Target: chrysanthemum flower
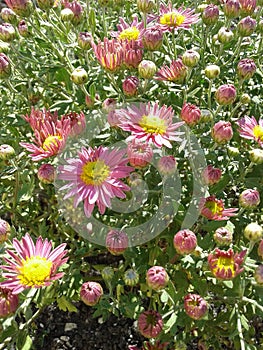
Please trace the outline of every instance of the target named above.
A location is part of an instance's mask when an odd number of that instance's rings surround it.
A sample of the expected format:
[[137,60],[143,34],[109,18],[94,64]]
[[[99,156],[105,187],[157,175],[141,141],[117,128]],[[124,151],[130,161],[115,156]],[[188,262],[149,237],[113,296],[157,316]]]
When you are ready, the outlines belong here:
[[178,83],[178,84],[183,83],[186,77],[187,73],[187,68],[183,63],[181,59],[180,58],[176,60],[173,60],[170,65],[171,66],[166,65],[162,66],[158,71],[156,74],[156,78],[157,80],[170,81]]
[[63,257],[68,253],[65,249],[66,244],[62,244],[60,245],[52,251],[52,242],[45,239],[45,240],[40,236],[37,240],[35,245],[28,232],[22,239],[21,242],[16,239],[13,240],[13,247],[15,251],[7,249],[6,251],[11,258],[4,257],[4,260],[9,264],[0,267],[6,271],[1,275],[7,279],[0,283],[0,287],[11,289],[13,294],[18,294],[28,288],[39,288],[50,285],[52,281],[60,278],[65,274],[61,272],[57,272],[58,268],[69,259]]
[[29,16],[32,12],[33,6],[32,7],[32,2],[29,0],[5,0],[6,3],[8,7],[14,11],[18,16],[25,17]]
[[244,250],[239,253],[234,253],[233,249],[229,249],[226,251],[216,248],[214,252],[208,255],[208,262],[210,269],[214,276],[219,279],[228,280],[232,279],[238,275],[245,269],[241,267],[244,260],[246,254],[246,250]]
[[132,105],[126,109],[121,109],[117,112],[120,117],[120,122],[119,127],[126,131],[130,131],[132,135],[127,138],[127,142],[134,139],[140,139],[138,140],[154,143],[158,147],[166,146],[171,148],[172,146],[170,141],[181,141],[177,136],[180,134],[174,131],[185,123],[183,122],[172,123],[174,114],[172,107],[164,105],[160,108],[157,102],[152,106],[150,102],[147,104]]
[[184,306],[186,314],[190,317],[195,320],[199,320],[203,318],[206,314],[208,308],[207,303],[201,296],[197,294],[193,294],[189,293],[184,298]]
[[83,8],[79,2],[75,0],[71,1],[66,0],[62,0],[61,3],[64,8],[68,8],[69,9],[73,12],[74,16],[73,17],[72,22],[76,24],[80,23],[80,22],[82,18],[83,12]]
[[106,38],[104,38],[103,42],[100,42],[96,45],[93,41],[91,44],[92,47],[96,57],[99,62],[104,69],[113,72],[117,71],[121,66],[123,63],[124,57],[124,53],[123,48],[119,40],[115,39],[110,40]]
[[33,161],[37,161],[57,155],[64,146],[67,138],[71,131],[71,123],[70,119],[60,120],[58,118],[57,111],[53,115],[51,112],[44,109],[43,111],[37,110],[32,109],[30,116],[26,115],[24,118],[30,125],[34,132],[34,144],[20,142],[20,145],[26,149],[31,152],[31,157]]
[[128,41],[132,40],[136,40],[140,41],[141,37],[141,33],[144,28],[144,24],[143,21],[139,22],[137,15],[134,15],[133,18],[132,22],[130,24],[126,22],[123,18],[120,18],[120,22],[117,26],[118,31],[116,32],[111,32],[111,36],[120,40],[128,40]]
[[5,288],[1,288],[0,286],[0,318],[3,318],[9,316],[16,311],[17,308],[19,304],[19,298],[17,295],[13,294],[12,290]]
[[137,68],[140,62],[142,61],[143,57],[143,51],[141,45],[135,40],[129,40],[125,39],[125,40],[120,41],[123,52],[123,62],[126,67],[130,69],[131,68]]
[[162,330],[163,326],[163,322],[162,317],[157,311],[151,310],[150,310],[142,312],[139,316],[138,321],[138,329],[141,334],[145,337],[150,338],[155,338],[159,335]]
[[184,9],[181,7],[178,9],[173,8],[173,6],[171,2],[166,6],[163,4],[160,5],[160,13],[159,22],[164,31],[170,31],[174,29],[180,28],[185,29],[189,29],[191,25],[197,23],[199,18],[197,14],[194,14],[194,10],[188,8]]
[[257,120],[253,117],[246,116],[237,121],[239,128],[239,130],[240,136],[247,139],[252,139],[256,141],[260,144],[261,147],[263,147],[263,119],[260,119],[257,123]]
[[84,201],[84,211],[86,216],[90,217],[96,203],[101,214],[103,214],[107,208],[111,207],[111,199],[115,197],[122,198],[126,197],[124,191],[128,191],[131,189],[119,179],[126,178],[134,168],[127,166],[128,159],[124,158],[125,150],[114,150],[110,151],[108,148],[100,146],[100,147],[92,149],[90,146],[87,150],[84,146],[78,153],[78,158],[72,158],[67,160],[68,165],[59,167],[60,173],[57,178],[70,182],[61,188],[61,191],[65,189],[69,190],[64,199],[74,196],[74,206],[77,207],[80,202]]
[[129,160],[130,165],[136,168],[142,168],[148,165],[151,161],[153,157],[153,151],[151,147],[148,143],[142,142],[140,142],[140,140],[135,139],[128,143],[127,151],[127,155]]
[[223,220],[228,220],[230,216],[235,216],[235,212],[239,209],[237,208],[232,208],[226,209],[225,210],[223,201],[215,198],[215,196],[210,196],[206,198],[203,198],[200,202],[200,207],[201,215],[205,217],[210,220],[214,220],[218,221]]

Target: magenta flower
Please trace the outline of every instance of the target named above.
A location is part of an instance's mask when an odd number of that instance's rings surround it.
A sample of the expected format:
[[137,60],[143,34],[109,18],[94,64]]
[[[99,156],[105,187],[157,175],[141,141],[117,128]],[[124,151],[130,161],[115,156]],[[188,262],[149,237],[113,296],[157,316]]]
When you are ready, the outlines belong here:
[[159,335],[162,330],[163,326],[163,322],[162,317],[157,311],[151,310],[150,310],[142,312],[139,316],[138,321],[138,327],[139,331],[144,337],[151,338],[155,338]]
[[211,165],[208,165],[202,172],[202,178],[205,184],[210,186],[215,184],[218,183],[221,177],[222,173],[220,169],[219,168],[215,168]]
[[188,293],[184,298],[184,306],[186,314],[190,317],[195,320],[199,320],[203,318],[206,315],[208,307],[207,308],[207,303],[200,295],[196,294],[192,294]]
[[183,64],[181,58],[178,59],[171,62],[170,66],[165,65],[160,68],[156,74],[156,78],[157,80],[170,81],[177,83],[183,83],[186,77],[188,68]]
[[69,259],[64,257],[68,252],[65,250],[66,244],[61,244],[52,251],[52,241],[45,240],[40,236],[37,240],[35,245],[29,234],[27,233],[20,242],[16,239],[13,240],[13,246],[14,250],[6,250],[10,257],[4,257],[4,260],[9,264],[0,267],[6,271],[1,275],[7,279],[0,283],[0,287],[11,289],[14,294],[18,294],[28,288],[39,288],[50,285],[52,281],[60,278],[65,274],[61,272],[57,272],[58,268],[65,263]]
[[137,168],[142,168],[148,165],[151,161],[153,157],[153,151],[151,147],[148,143],[142,142],[137,139],[135,139],[128,143],[127,152],[128,157],[130,165]]
[[85,304],[89,306],[93,306],[97,304],[103,294],[103,290],[101,285],[99,283],[90,281],[82,284],[80,292],[80,298]]
[[214,220],[219,221],[224,220],[228,220],[230,217],[235,216],[235,212],[238,211],[238,208],[232,208],[226,209],[225,210],[223,201],[215,198],[215,196],[210,196],[206,198],[203,198],[200,202],[200,207],[201,215],[205,217],[210,220]]
[[146,274],[146,282],[149,287],[156,291],[157,291],[166,287],[168,283],[169,279],[169,277],[165,269],[161,266],[154,266],[149,269],[148,270]]
[[162,46],[163,40],[163,36],[164,34],[160,26],[158,25],[154,26],[151,26],[142,31],[142,43],[144,48],[148,50],[153,51],[157,50]]
[[13,294],[12,290],[5,288],[0,287],[0,318],[3,318],[9,316],[15,312],[16,311],[19,304],[19,299],[18,295],[14,294]]
[[224,13],[227,18],[233,18],[238,17],[240,10],[240,2],[237,0],[225,0],[224,4],[223,5],[223,9]]
[[112,230],[110,231],[109,231],[106,237],[106,247],[111,254],[116,255],[120,255],[128,248],[129,240],[127,235],[124,231]]
[[184,121],[190,126],[193,126],[197,124],[201,117],[201,111],[196,105],[189,103],[187,103],[185,102],[182,107],[180,115],[180,118]]
[[55,176],[55,167],[51,164],[43,164],[39,167],[37,175],[39,180],[45,184],[50,184],[54,182]]
[[253,59],[243,59],[241,60],[240,60],[237,66],[237,72],[238,76],[242,79],[249,79],[253,76],[256,71],[256,65]]
[[216,248],[214,252],[208,255],[208,263],[211,271],[216,278],[224,280],[229,280],[234,278],[238,275],[245,269],[241,267],[244,260],[246,254],[246,250],[244,250],[239,253],[234,253],[233,249],[229,249],[226,251]]
[[[120,40],[126,40],[130,41],[131,40],[135,40],[140,42],[141,37],[141,33],[144,29],[144,25],[143,21],[139,21],[137,15],[134,15],[133,18],[132,22],[130,24],[126,22],[123,18],[120,18],[120,22],[117,26],[118,31],[116,32],[110,32],[111,36]],[[149,23],[149,18],[148,21]]]
[[69,9],[73,12],[74,16],[73,17],[72,22],[76,24],[80,23],[80,22],[82,18],[83,11],[83,7],[81,5],[78,1],[74,0],[71,2],[67,0],[62,0],[61,3],[64,8],[68,8]]
[[125,150],[114,150],[110,151],[108,148],[100,146],[100,147],[92,149],[90,146],[87,150],[84,146],[78,153],[78,158],[72,158],[67,160],[68,165],[60,167],[60,173],[57,178],[70,182],[61,188],[61,190],[69,190],[64,199],[74,196],[74,206],[77,207],[80,202],[84,201],[84,211],[86,216],[90,217],[94,209],[96,203],[100,213],[103,215],[106,209],[111,207],[111,199],[115,197],[122,198],[126,197],[124,191],[128,191],[131,189],[119,179],[126,178],[134,168],[127,166],[128,159],[124,158]]
[[142,46],[135,40],[127,40],[127,39],[121,41],[121,45],[123,52],[123,62],[125,66],[129,69],[133,68],[137,68],[140,62],[142,61],[143,57],[143,53]]
[[180,134],[174,131],[185,123],[182,122],[173,123],[174,113],[171,106],[167,107],[165,104],[160,108],[157,102],[152,106],[150,102],[147,104],[132,105],[126,109],[120,109],[118,112],[120,119],[119,127],[126,131],[130,131],[132,135],[127,138],[127,141],[135,139],[139,139],[141,141],[153,143],[159,148],[165,146],[171,148],[172,146],[170,141],[181,141],[177,136]]
[[197,14],[194,14],[194,10],[188,8],[184,10],[181,6],[179,9],[172,8],[174,7],[170,1],[167,7],[163,4],[160,5],[160,12],[159,23],[161,27],[164,31],[172,31],[174,28],[175,30],[179,28],[184,29],[189,29],[191,25],[197,23],[199,18]]
[[260,202],[260,196],[258,191],[253,189],[247,189],[242,192],[239,197],[239,203],[241,207],[249,209],[252,209],[258,206]]
[[195,234],[195,233],[188,229],[184,229],[179,231],[175,234],[173,241],[174,248],[176,249],[177,253],[183,255],[187,254],[191,254],[195,249],[197,245],[197,238]]
[[259,119],[258,123],[257,120],[253,117],[246,116],[237,121],[239,128],[239,130],[240,136],[247,139],[251,139],[256,141],[261,145],[259,146],[263,147],[263,119]]
[[221,85],[216,91],[215,94],[215,98],[218,104],[221,105],[227,105],[231,104],[235,101],[236,97],[236,90],[233,84],[223,84],[225,85]]
[[128,96],[134,96],[137,94],[139,85],[139,79],[135,76],[129,76],[123,81],[122,85],[122,89],[125,95]]

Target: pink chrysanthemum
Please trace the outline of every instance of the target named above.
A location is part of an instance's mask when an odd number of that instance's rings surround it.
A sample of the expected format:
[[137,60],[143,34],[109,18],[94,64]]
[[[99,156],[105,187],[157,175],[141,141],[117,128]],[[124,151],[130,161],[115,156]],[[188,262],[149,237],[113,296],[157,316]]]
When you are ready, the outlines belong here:
[[134,15],[133,18],[132,22],[130,24],[126,22],[123,18],[120,18],[120,22],[117,26],[118,31],[116,32],[111,32],[111,36],[120,40],[129,40],[127,41],[133,40],[140,41],[141,39],[141,33],[144,29],[144,25],[143,21],[139,22],[137,15]]
[[159,23],[164,31],[170,31],[174,29],[180,28],[185,29],[189,29],[191,25],[197,23],[199,18],[198,14],[194,14],[194,10],[188,8],[184,9],[181,7],[178,9],[173,8],[173,6],[171,2],[166,6],[163,4],[160,5],[160,12]]
[[113,72],[117,71],[121,66],[123,63],[124,57],[124,53],[123,48],[120,41],[114,38],[115,39],[110,40],[106,38],[104,38],[103,42],[100,42],[96,45],[93,41],[91,44],[93,50],[97,59],[103,68],[108,71]]
[[210,220],[217,220],[215,221],[228,220],[229,218],[230,217],[235,216],[235,212],[239,209],[237,208],[232,208],[226,209],[225,210],[223,201],[215,198],[215,196],[210,196],[202,199],[200,203],[200,209],[201,215],[205,217]]
[[121,109],[117,112],[120,117],[120,122],[119,127],[126,131],[130,131],[132,135],[127,138],[127,142],[134,139],[140,139],[138,140],[154,143],[158,147],[166,146],[171,148],[172,146],[170,141],[181,141],[177,136],[180,134],[174,131],[185,123],[182,122],[173,123],[174,112],[171,106],[167,107],[165,104],[160,108],[157,102],[153,105],[149,102],[148,104],[132,105],[126,109]]
[[67,189],[68,191],[64,198],[66,199],[70,197],[74,196],[74,206],[77,207],[80,202],[84,201],[84,211],[86,216],[90,217],[96,203],[101,214],[103,214],[107,208],[111,208],[111,199],[115,197],[122,198],[126,197],[124,191],[128,191],[131,189],[119,179],[126,178],[134,169],[127,165],[128,159],[124,158],[125,150],[109,150],[108,148],[100,146],[100,147],[92,149],[90,146],[87,150],[84,146],[78,153],[78,158],[72,158],[67,160],[68,165],[61,166],[58,178],[70,182],[61,188],[61,190]]
[[240,136],[247,139],[252,139],[256,141],[260,144],[261,147],[263,147],[263,119],[260,119],[257,123],[257,120],[253,117],[246,116],[237,121],[239,128],[239,130]]
[[183,63],[181,59],[180,58],[176,60],[173,60],[170,65],[171,66],[166,65],[162,66],[158,71],[156,74],[156,78],[157,80],[170,81],[178,83],[183,83],[186,77],[187,73],[187,68]]
[[21,242],[16,239],[13,240],[13,247],[15,251],[9,249],[6,251],[11,258],[4,257],[4,260],[9,264],[0,267],[7,271],[1,275],[7,279],[0,283],[0,287],[11,289],[13,294],[18,294],[28,288],[39,288],[50,285],[52,281],[60,278],[65,274],[61,272],[57,272],[58,268],[69,259],[64,257],[68,252],[65,250],[66,244],[62,244],[60,245],[52,251],[52,242],[45,239],[44,242],[41,236],[38,238],[35,245],[28,232],[22,239]]
[[59,120],[58,117],[57,112],[52,113],[44,109],[43,111],[37,110],[32,109],[31,114],[23,117],[30,125],[34,132],[34,144],[20,142],[20,145],[26,149],[31,152],[31,157],[33,161],[37,161],[57,155],[64,146],[67,138],[71,131],[71,122],[70,118]]
[[244,250],[239,253],[234,253],[233,249],[229,249],[226,251],[216,248],[214,252],[208,255],[208,262],[210,269],[214,276],[218,278],[218,279],[229,280],[235,277],[239,274],[245,269],[240,267],[244,260],[246,254],[246,250]]

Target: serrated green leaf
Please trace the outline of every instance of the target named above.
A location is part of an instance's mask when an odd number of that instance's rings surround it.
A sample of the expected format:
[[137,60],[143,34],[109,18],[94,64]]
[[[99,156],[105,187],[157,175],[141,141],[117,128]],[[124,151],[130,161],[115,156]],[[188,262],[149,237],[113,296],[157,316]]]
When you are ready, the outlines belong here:
[[76,307],[68,300],[67,300],[65,296],[61,296],[63,297],[57,298],[57,302],[59,309],[63,311],[76,312],[78,311]]
[[177,319],[177,314],[173,313],[166,323],[164,327],[164,332],[167,333],[168,333],[174,324],[176,323]]

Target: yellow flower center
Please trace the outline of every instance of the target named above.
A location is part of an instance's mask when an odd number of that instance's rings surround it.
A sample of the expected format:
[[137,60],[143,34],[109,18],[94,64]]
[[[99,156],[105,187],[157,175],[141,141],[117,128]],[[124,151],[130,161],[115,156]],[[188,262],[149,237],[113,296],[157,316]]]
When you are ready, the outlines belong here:
[[263,127],[259,125],[255,126],[253,129],[253,133],[256,139],[260,139],[258,140],[263,141]]
[[19,279],[21,284],[33,287],[36,286],[40,286],[45,284],[45,281],[49,279],[51,272],[52,265],[52,261],[50,261],[43,257],[37,256],[33,256],[31,257],[27,257],[26,260],[22,260],[22,265],[19,269],[20,274],[18,275],[18,279]]
[[128,28],[123,30],[119,35],[119,39],[126,39],[130,41],[131,40],[137,40],[139,36],[140,32],[135,26]]
[[164,15],[160,17],[160,24],[165,25],[172,26],[170,27],[175,27],[179,26],[184,23],[186,17],[177,12],[168,12],[170,13],[165,13]]
[[101,185],[105,180],[108,176],[110,172],[110,168],[101,160],[96,160],[98,161],[90,162],[86,163],[82,168],[82,172],[80,176],[81,179],[85,184],[90,185]]
[[205,205],[205,207],[209,209],[212,213],[213,215],[218,214],[218,215],[222,215],[223,208],[218,203],[214,201],[207,201]]
[[233,257],[229,257],[221,256],[218,258],[217,265],[213,270],[213,271],[216,275],[219,269],[220,271],[224,269],[226,271],[228,271],[230,269],[232,273],[232,276],[234,276],[235,272],[234,264],[234,260]]
[[42,147],[44,151],[48,151],[49,147],[52,145],[58,146],[59,144],[58,140],[59,141],[61,141],[64,139],[59,135],[49,135],[45,140],[42,146]]
[[139,124],[146,133],[157,134],[163,135],[166,131],[167,127],[166,121],[156,116],[150,115],[144,115],[139,123]]

